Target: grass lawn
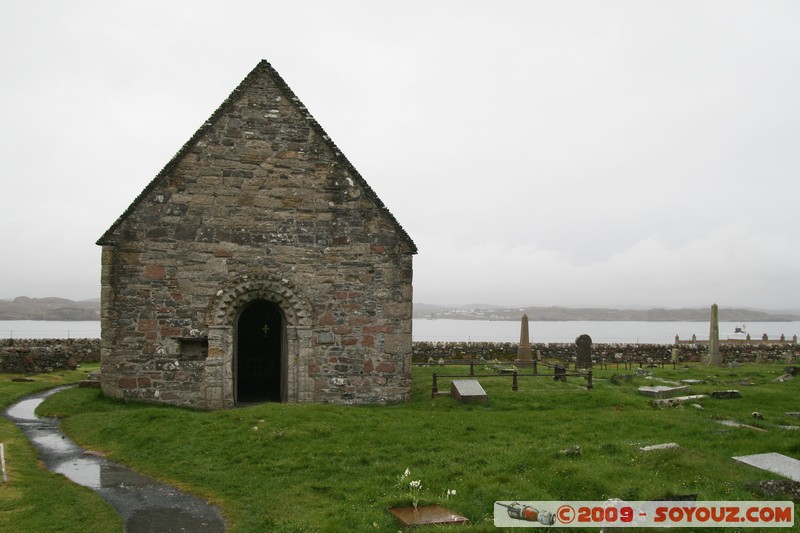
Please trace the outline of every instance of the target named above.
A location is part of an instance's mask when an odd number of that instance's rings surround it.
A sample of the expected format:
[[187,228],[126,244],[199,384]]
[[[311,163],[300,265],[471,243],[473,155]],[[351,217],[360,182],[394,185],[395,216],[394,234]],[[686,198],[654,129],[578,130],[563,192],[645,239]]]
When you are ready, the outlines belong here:
[[[62,427],[77,441],[139,471],[178,485],[221,506],[232,532],[327,531],[396,531],[400,529],[387,509],[411,504],[407,480],[422,480],[421,503],[441,503],[448,489],[458,492],[443,504],[471,520],[458,531],[494,531],[492,511],[495,500],[650,500],[695,493],[700,500],[782,500],[786,495],[758,492],[753,483],[781,477],[732,461],[731,456],[769,452],[800,458],[800,431],[781,430],[780,425],[800,425],[799,421],[783,414],[788,411],[800,411],[800,378],[780,384],[772,380],[782,373],[783,365],[747,365],[738,369],[695,366],[691,370],[653,369],[654,377],[675,380],[690,378],[707,380],[693,389],[696,394],[735,387],[743,393],[739,400],[700,399],[703,408],[655,410],[636,387],[655,383],[638,376],[628,380],[610,379],[625,370],[595,370],[595,390],[587,391],[581,377],[561,383],[548,378],[519,377],[519,391],[512,391],[510,378],[478,378],[489,396],[487,404],[460,404],[448,396],[431,398],[431,372],[455,373],[454,369],[415,368],[413,402],[392,407],[270,404],[213,412],[125,403],[101,397],[96,389],[74,389],[52,396],[39,411],[63,417]],[[640,446],[676,442],[681,448],[649,452],[639,451]],[[722,418],[762,427],[766,432],[720,425]],[[25,475],[56,477],[29,471],[16,473],[15,487]],[[449,391],[449,379],[439,378],[439,390]],[[401,485],[397,481],[407,467],[412,475]],[[580,455],[561,453],[579,445]],[[764,420],[753,420],[752,411],[762,412]]]
[[[0,417],[0,442],[4,443],[8,475],[8,484],[0,484],[0,531],[24,533],[39,533],[52,531],[82,533],[89,531],[121,531],[122,521],[113,509],[90,490],[72,483],[64,477],[47,471],[36,459],[36,453],[23,433],[10,420]],[[62,371],[32,376],[13,374],[0,374],[0,407],[5,408],[23,396],[60,385],[74,383],[86,377],[85,372],[97,369],[99,364],[74,371]],[[13,378],[28,378],[34,380],[29,382],[13,382]]]

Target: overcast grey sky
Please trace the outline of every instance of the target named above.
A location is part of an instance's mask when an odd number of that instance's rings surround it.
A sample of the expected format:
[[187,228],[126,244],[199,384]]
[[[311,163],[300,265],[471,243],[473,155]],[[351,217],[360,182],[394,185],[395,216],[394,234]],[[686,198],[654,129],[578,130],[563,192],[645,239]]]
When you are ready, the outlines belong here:
[[78,299],[98,297],[100,250],[94,243],[260,59],[268,59],[419,245],[414,263],[416,303],[538,305],[748,306],[772,309],[797,308],[800,291],[800,2],[790,0],[582,1],[240,1],[112,1],[0,0],[0,160],[2,164],[0,297],[56,295]]

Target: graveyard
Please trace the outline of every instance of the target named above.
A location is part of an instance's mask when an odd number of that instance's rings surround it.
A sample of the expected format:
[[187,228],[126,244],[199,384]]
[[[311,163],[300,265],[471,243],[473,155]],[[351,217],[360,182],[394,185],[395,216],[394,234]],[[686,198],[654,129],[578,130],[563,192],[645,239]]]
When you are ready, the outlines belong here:
[[[420,505],[438,504],[468,519],[468,523],[446,527],[448,531],[493,531],[493,502],[500,500],[644,500],[667,499],[734,500],[800,500],[800,482],[733,458],[762,454],[800,456],[800,383],[784,361],[715,366],[698,363],[648,365],[594,365],[591,390],[584,370],[569,369],[565,379],[554,380],[543,363],[535,376],[529,367],[509,361],[482,360],[471,364],[428,364],[426,360],[414,366],[412,401],[388,407],[269,403],[213,412],[123,402],[102,397],[97,389],[73,389],[52,396],[41,406],[40,413],[61,417],[64,430],[86,448],[208,499],[222,508],[230,531],[397,531],[401,527],[389,510],[410,506],[415,498]],[[9,496],[5,488],[0,526],[39,532],[48,517],[30,518],[40,512]],[[51,473],[39,472],[60,488],[58,499],[72,500],[72,492],[92,503],[94,496]],[[486,398],[470,402],[452,393],[452,381],[477,381]],[[60,531],[83,530],[63,512],[54,519]],[[4,401],[42,383],[13,383],[14,392],[1,395]],[[431,389],[434,372],[439,375],[437,395]],[[8,388],[11,375],[5,374],[0,387]],[[3,424],[4,439],[14,431]],[[420,481],[413,495],[409,481]],[[739,395],[714,395],[735,390]],[[22,490],[18,479],[12,490]]]

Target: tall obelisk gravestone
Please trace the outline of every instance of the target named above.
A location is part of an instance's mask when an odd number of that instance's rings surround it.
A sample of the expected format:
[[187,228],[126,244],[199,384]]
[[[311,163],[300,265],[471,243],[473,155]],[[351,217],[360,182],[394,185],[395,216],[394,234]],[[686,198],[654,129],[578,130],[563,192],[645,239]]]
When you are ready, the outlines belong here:
[[714,365],[718,366],[722,364],[722,360],[719,348],[719,332],[718,309],[717,304],[712,304],[711,311],[710,332],[708,346],[708,353],[706,363],[708,365]]
[[531,353],[531,348],[529,338],[529,327],[527,314],[523,314],[521,321],[521,325],[520,340],[518,348],[517,359],[519,361],[531,361],[532,354]]

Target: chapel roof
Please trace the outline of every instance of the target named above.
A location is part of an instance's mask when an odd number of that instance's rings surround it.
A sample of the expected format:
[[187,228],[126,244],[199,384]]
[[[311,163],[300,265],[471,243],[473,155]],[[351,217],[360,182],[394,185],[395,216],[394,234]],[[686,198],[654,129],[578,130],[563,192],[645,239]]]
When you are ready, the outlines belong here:
[[136,208],[152,190],[156,188],[163,177],[170,174],[173,169],[191,150],[198,140],[209,131],[213,125],[251,84],[261,76],[268,76],[283,93],[293,102],[309,125],[327,145],[338,162],[346,168],[353,178],[363,189],[366,196],[372,200],[377,207],[395,227],[402,240],[408,245],[410,253],[417,254],[417,248],[412,239],[362,176],[335,144],[288,85],[267,60],[261,60],[256,66],[232,92],[141,192],[96,243],[98,245],[109,245],[114,244],[113,234],[122,223]]

